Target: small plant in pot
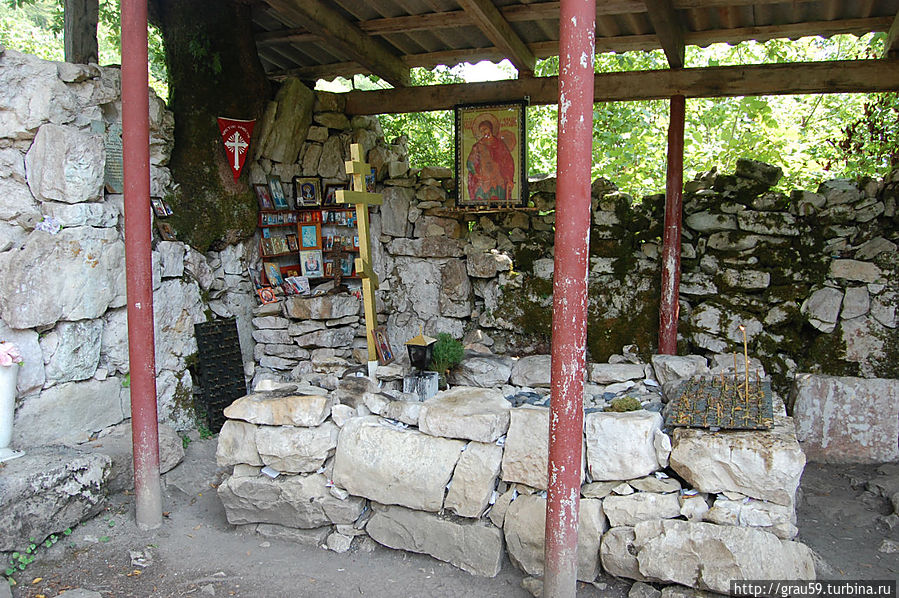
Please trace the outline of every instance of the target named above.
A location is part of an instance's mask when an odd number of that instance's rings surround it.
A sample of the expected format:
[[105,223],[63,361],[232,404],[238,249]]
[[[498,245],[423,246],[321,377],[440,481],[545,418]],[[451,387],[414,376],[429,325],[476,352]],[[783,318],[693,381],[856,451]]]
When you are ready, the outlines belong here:
[[447,382],[446,377],[449,371],[461,362],[464,352],[463,344],[448,333],[438,333],[436,342],[433,346],[433,354],[431,364],[431,369],[439,374],[439,387],[444,390],[447,386]]

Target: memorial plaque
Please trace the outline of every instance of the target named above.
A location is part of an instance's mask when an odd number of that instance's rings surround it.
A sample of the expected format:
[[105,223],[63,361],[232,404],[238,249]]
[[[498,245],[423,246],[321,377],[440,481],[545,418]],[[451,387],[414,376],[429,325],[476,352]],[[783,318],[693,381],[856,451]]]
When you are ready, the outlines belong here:
[[750,381],[748,385],[745,380],[723,377],[698,377],[688,380],[674,392],[666,421],[667,426],[741,430],[768,429],[773,428],[773,417],[772,394],[770,381]]
[[123,169],[123,160],[122,127],[120,123],[111,123],[105,132],[104,139],[106,151],[106,157],[104,177],[105,186],[108,192],[118,194],[123,193],[124,186]]

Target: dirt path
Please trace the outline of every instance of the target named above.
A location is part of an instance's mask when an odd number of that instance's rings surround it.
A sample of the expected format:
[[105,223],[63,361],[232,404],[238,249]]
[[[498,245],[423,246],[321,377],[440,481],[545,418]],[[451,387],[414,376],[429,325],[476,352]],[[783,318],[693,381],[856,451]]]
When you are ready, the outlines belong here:
[[[214,466],[215,439],[191,442],[185,462],[167,476],[164,507],[168,514],[159,530],[143,533],[133,524],[133,495],[116,495],[105,512],[80,526],[49,549],[39,548],[37,559],[18,576],[19,584],[11,590],[14,598],[49,598],[70,587],[99,591],[103,598],[205,596],[232,596],[244,598],[293,597],[339,598],[367,596],[379,598],[431,597],[437,598],[484,597],[524,598],[531,595],[519,585],[525,576],[506,560],[500,574],[492,579],[477,577],[423,555],[411,554],[375,546],[371,552],[355,549],[343,554],[241,532],[228,524],[213,485],[224,473]],[[822,556],[832,568],[831,578],[896,579],[899,568],[899,554],[877,552],[884,539],[899,541],[899,525],[890,530],[886,517],[892,509],[886,499],[864,489],[866,481],[887,479],[874,468],[850,468],[809,465],[804,474],[799,512],[800,538]],[[579,584],[578,596],[623,598],[632,582],[603,576],[594,584]]]

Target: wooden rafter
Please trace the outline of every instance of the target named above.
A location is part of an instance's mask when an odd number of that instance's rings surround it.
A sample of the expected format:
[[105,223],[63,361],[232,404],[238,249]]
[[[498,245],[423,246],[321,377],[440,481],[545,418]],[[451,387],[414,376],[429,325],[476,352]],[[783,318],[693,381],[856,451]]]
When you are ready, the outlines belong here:
[[[690,98],[826,93],[874,92],[899,90],[899,59],[888,59],[698,68],[671,70],[622,72],[597,74],[594,80],[595,102],[666,99],[678,94]],[[457,84],[374,91],[355,91],[347,94],[347,113],[352,115],[447,110],[459,103],[487,103],[509,101],[529,97],[532,105],[555,104],[558,100],[558,77],[538,77],[534,78],[481,83]]]
[[379,40],[368,35],[333,8],[331,3],[320,0],[267,0],[268,4],[276,11],[299,25],[309,23],[312,27],[320,30],[330,43],[358,63],[364,66],[396,87],[404,87],[410,84],[408,67]]
[[[687,34],[685,40],[686,45],[704,46],[718,42],[736,43],[748,40],[763,41],[782,37],[796,38],[808,35],[862,34],[873,31],[887,31],[894,21],[891,17],[874,17],[830,22],[816,22],[785,25],[740,28],[727,31],[724,40],[720,31],[706,31]],[[453,50],[412,55],[402,58],[408,67],[432,68],[440,64],[453,65],[463,61],[500,60],[506,56],[497,48]],[[372,72],[354,61],[270,72],[269,76],[273,78],[296,76],[303,80],[332,79],[337,76],[346,76]],[[660,48],[656,35],[632,35],[630,36],[600,37],[596,39],[596,52],[652,50]],[[554,42],[543,42],[528,45],[537,59],[558,55],[558,44]]]
[[899,14],[897,14],[890,27],[885,43],[883,56],[889,58],[894,58],[899,57]]
[[661,46],[665,53],[670,67],[674,69],[683,68],[685,56],[685,31],[673,7],[671,0],[645,0],[645,6]]
[[505,53],[514,66],[519,70],[519,76],[529,77],[533,75],[536,64],[536,58],[527,45],[517,34],[495,6],[491,0],[458,0],[465,12],[472,16],[475,23],[494,45]]

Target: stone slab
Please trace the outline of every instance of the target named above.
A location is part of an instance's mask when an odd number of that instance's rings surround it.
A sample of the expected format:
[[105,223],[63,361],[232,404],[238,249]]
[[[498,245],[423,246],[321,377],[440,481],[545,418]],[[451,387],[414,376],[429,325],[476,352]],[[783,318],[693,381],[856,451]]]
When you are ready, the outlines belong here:
[[333,481],[355,496],[363,496],[380,503],[401,505],[417,510],[438,512],[443,506],[445,488],[460,457],[465,442],[426,435],[414,429],[399,429],[374,416],[355,418],[346,422],[340,432],[334,463]]
[[503,535],[501,530],[483,521],[459,520],[413,510],[398,506],[377,506],[373,515],[366,526],[366,531],[376,542],[392,548],[427,554],[439,560],[446,562],[475,575],[493,577],[501,570],[503,554]]
[[494,442],[508,431],[511,405],[499,390],[473,387],[456,387],[442,392],[422,405],[418,425],[422,432],[435,436],[472,440],[480,442]]
[[250,423],[274,426],[291,426],[314,427],[323,423],[330,414],[332,406],[337,402],[332,396],[295,394],[286,396],[277,396],[270,393],[256,393],[238,399],[224,410],[225,417],[232,419],[239,419]]
[[881,463],[899,459],[899,380],[825,376],[805,373],[796,375],[791,393],[798,438],[809,461],[832,463]]

